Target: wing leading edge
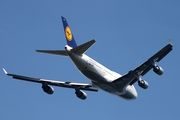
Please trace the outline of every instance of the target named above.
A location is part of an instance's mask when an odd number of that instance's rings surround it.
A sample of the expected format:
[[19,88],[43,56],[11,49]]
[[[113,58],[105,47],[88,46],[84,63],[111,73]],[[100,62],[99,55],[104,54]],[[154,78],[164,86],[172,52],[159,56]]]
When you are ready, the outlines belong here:
[[132,70],[128,73],[117,79],[118,80],[112,81],[116,84],[118,84],[124,89],[126,86],[134,84],[134,83],[140,79],[140,78],[138,77],[143,76],[150,70],[155,66],[156,66],[156,62],[159,62],[161,60],[172,50],[173,46],[171,42],[169,44],[164,47],[159,51],[151,57],[145,62],[138,67],[133,70]]
[[62,81],[50,80],[38,78],[29,77],[15,74],[11,74],[9,73],[3,68],[4,73],[9,76],[11,76],[15,79],[27,81],[32,82],[40,83],[54,86],[69,88],[72,88],[77,89],[77,88],[82,90],[91,91],[98,91],[98,89],[91,84],[86,83],[82,83],[66,82]]

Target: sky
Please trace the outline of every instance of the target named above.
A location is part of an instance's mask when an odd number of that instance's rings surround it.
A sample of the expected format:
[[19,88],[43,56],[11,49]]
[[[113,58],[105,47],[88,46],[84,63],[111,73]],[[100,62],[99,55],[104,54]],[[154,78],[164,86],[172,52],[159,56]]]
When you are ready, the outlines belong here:
[[149,82],[149,88],[146,90],[141,89],[135,82],[135,86],[138,92],[138,97],[136,100],[128,101],[102,91],[94,92],[87,91],[88,97],[86,100],[81,100],[76,97],[73,89],[54,87],[55,91],[54,95],[48,95],[42,91],[41,84],[25,82],[17,80],[5,75],[3,71],[0,72],[0,96],[0,119],[5,120],[17,120],[21,119],[32,120],[37,119],[50,120],[85,120],[110,120],[133,120],[131,119],[146,120],[158,119],[168,120],[179,119],[180,104],[179,103],[180,95],[179,78],[180,58],[179,54],[180,48],[180,6],[179,0],[150,0],[152,1],[140,0],[135,1],[131,0],[93,0],[89,1],[81,0],[76,1],[70,0],[33,0],[29,1],[19,0],[1,0],[0,3],[0,62],[0,68],[4,68],[9,72],[33,77],[75,82],[79,82],[90,83],[90,81],[80,73],[69,58],[39,53],[34,51],[38,49],[50,49],[54,50],[63,49],[66,43],[61,17],[64,16],[68,22],[78,45],[82,44],[95,38],[96,42],[86,53],[86,54],[110,69],[123,75],[129,71],[137,67],[162,48],[168,44],[170,38],[173,44],[173,51],[157,64],[164,68],[164,73],[161,77],[151,71],[141,78]]

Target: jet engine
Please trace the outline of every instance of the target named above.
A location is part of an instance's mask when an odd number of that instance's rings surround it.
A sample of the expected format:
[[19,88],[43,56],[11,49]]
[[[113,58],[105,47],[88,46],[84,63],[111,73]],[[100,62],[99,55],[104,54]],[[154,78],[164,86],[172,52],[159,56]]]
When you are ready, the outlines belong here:
[[154,65],[153,70],[156,74],[161,75],[165,72],[164,71],[160,66],[155,66]]
[[77,97],[83,100],[85,100],[87,97],[87,95],[84,91],[80,90],[76,90],[76,92],[75,93]]
[[139,86],[144,89],[147,89],[149,85],[148,84],[145,80],[139,80],[138,83]]
[[52,87],[48,85],[42,85],[42,88],[45,93],[49,94],[53,94],[54,92],[54,91],[53,87]]

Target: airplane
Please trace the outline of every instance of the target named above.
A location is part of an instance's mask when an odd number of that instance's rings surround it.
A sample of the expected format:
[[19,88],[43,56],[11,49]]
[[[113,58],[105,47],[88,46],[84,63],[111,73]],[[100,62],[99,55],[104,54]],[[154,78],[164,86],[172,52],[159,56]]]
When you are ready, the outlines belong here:
[[123,75],[122,75],[107,68],[88,56],[84,53],[96,42],[94,39],[87,42],[78,46],[75,40],[71,30],[67,22],[66,18],[62,17],[61,16],[64,29],[66,41],[67,41],[67,45],[65,45],[65,50],[35,50],[38,52],[51,54],[69,57],[73,62],[79,71],[91,81],[90,83],[82,83],[68,82],[38,78],[24,76],[16,74],[13,74],[9,73],[3,68],[4,73],[9,76],[11,76],[15,79],[38,83],[42,84],[42,88],[44,92],[48,94],[53,94],[55,89],[51,86],[56,86],[61,87],[70,88],[75,90],[75,95],[79,98],[83,100],[87,99],[87,95],[85,91],[92,91],[96,92],[100,90],[106,91],[107,92],[111,94],[113,94],[125,99],[126,100],[132,100],[136,99],[138,95],[134,85],[137,82],[140,87],[144,89],[147,89],[149,85],[148,82],[142,79],[141,76],[143,76],[152,69],[158,75],[162,75],[164,72],[163,68],[157,65],[157,63],[161,60],[172,50],[173,46],[170,40],[169,44],[168,44],[155,54],[146,61],[136,68],[130,71]]

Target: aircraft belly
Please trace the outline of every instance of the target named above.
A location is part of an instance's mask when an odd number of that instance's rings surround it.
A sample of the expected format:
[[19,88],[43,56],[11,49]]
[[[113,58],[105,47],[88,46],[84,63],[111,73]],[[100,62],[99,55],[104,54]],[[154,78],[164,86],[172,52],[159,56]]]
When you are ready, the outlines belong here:
[[135,86],[129,86],[131,85],[127,86],[122,92],[122,88],[118,88],[114,87],[111,83],[105,82],[107,83],[103,82],[105,83],[93,83],[96,87],[100,88],[100,89],[112,94],[116,95],[127,100],[130,100],[138,98],[137,97],[137,92],[135,88],[133,87]]
[[92,81],[97,82],[105,82],[107,81],[105,77],[102,76],[105,76],[105,72],[104,74],[101,70],[98,70],[98,68],[95,68],[97,67],[89,63],[89,59],[90,59],[88,56],[84,55],[77,55],[72,53],[71,55],[70,53],[70,56],[72,60],[76,66],[80,71],[80,72]]
[[99,88],[107,92],[112,94],[117,95],[125,99],[127,99],[127,100],[136,98],[137,95],[136,90],[134,94],[133,89],[128,87],[124,90],[123,88],[119,88],[118,86],[113,86],[115,85],[110,83],[112,82],[109,82],[107,78],[105,77],[106,75],[101,69],[90,63],[89,64],[89,60],[90,58],[88,56],[84,55],[78,55],[71,53],[73,54],[69,54],[70,57],[76,66],[80,71],[81,73],[91,80],[94,85]]
[[118,96],[127,100],[131,100],[137,98],[133,96],[135,95],[131,95],[133,94],[127,92],[126,94],[120,95]]
[[112,94],[117,94],[116,90],[112,87],[110,86],[108,82],[100,82],[98,83],[93,83],[93,85],[94,85],[100,89]]
[[85,70],[80,71],[88,78],[94,82],[103,82],[107,81],[103,76],[97,73],[87,69]]

